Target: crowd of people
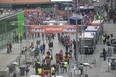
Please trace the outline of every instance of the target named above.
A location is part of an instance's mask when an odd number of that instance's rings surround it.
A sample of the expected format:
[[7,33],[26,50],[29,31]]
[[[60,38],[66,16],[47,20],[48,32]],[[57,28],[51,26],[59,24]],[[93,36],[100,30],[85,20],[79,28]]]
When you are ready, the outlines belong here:
[[25,24],[28,25],[43,25],[44,24],[43,21],[57,20],[58,21],[68,20],[67,16],[62,15],[58,15],[57,12],[55,15],[55,13],[51,11],[49,12],[39,11],[37,10],[33,11],[29,10],[31,11],[25,12]]
[[[35,74],[37,75],[41,75],[41,77],[47,77],[45,76],[50,77],[52,75],[59,75],[61,73],[67,73],[68,69],[69,61],[72,57],[73,53],[72,55],[73,51],[73,41],[72,41],[70,36],[68,34],[62,33],[58,33],[57,35],[53,33],[49,33],[49,34],[44,35],[44,39],[45,37],[47,41],[48,39],[48,50],[46,50],[46,45],[45,43],[41,44],[40,41],[36,41],[36,46],[34,47],[33,44],[34,43],[31,43],[31,47],[33,47],[36,49],[34,49],[35,57],[35,64],[34,62]],[[57,38],[58,38],[59,43],[60,44],[64,46],[64,48],[66,48],[65,52],[61,47],[61,50],[57,53],[55,55],[54,57],[53,55],[53,50],[52,50],[54,46],[53,45],[54,39]],[[60,41],[58,37],[59,37],[60,34],[60,38],[61,37],[63,37],[63,41],[61,43],[61,38],[60,39]],[[70,46],[69,44],[70,42]],[[55,59],[55,63],[54,61]]]

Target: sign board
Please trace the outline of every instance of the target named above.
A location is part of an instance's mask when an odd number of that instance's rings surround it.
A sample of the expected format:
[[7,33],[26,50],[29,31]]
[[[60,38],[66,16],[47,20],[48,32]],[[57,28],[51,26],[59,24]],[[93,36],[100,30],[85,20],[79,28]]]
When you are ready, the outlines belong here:
[[101,25],[103,22],[103,20],[93,20],[95,21],[91,22],[91,25],[94,26],[101,26]]
[[39,26],[41,25],[37,25],[35,26],[31,25],[30,28],[30,33],[40,33],[38,32],[43,33],[56,33],[60,32],[71,33],[75,33],[77,28],[80,28],[77,26],[71,25],[67,26],[69,25],[65,26],[50,26],[46,25],[48,26],[43,25]]

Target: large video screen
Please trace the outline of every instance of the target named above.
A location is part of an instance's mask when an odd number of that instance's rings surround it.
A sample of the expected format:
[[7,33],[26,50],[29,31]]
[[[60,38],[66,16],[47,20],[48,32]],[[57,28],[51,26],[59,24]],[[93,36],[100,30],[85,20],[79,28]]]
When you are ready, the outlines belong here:
[[74,0],[51,0],[51,2],[67,2],[72,1]]

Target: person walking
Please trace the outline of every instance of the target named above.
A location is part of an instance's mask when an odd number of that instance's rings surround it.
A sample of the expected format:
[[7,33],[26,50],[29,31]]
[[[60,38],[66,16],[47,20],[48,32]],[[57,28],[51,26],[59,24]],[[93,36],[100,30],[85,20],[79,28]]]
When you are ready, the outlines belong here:
[[39,61],[35,61],[35,67],[34,65],[35,69],[35,73],[37,76],[38,72],[38,68],[40,67],[40,62]]
[[68,62],[65,60],[63,63],[63,73],[66,72],[67,73]]

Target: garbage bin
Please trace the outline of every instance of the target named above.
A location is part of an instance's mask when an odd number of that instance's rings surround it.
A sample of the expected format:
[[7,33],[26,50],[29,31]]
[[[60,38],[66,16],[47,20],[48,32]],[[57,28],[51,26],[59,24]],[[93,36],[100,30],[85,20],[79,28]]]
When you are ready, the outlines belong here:
[[25,75],[25,71],[26,65],[22,65],[19,67],[20,71],[20,75],[23,76]]
[[115,59],[111,59],[111,70],[115,70],[116,66],[116,64]]

